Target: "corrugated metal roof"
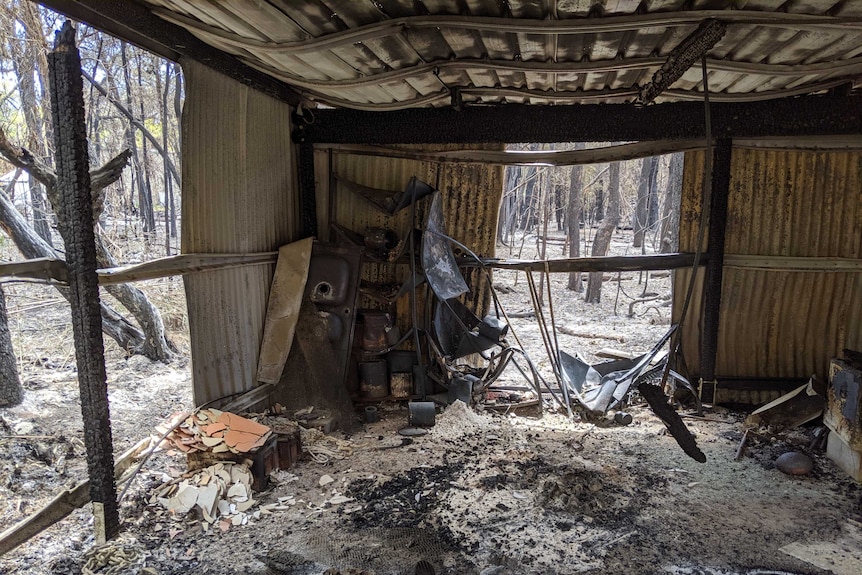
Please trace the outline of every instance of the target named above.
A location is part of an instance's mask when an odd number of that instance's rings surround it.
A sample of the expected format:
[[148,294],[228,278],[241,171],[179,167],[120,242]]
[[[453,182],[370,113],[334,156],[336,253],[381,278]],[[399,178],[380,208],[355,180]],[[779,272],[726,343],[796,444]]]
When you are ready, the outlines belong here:
[[[267,0],[146,0],[158,16],[187,29],[202,40],[291,85],[308,99],[339,106],[374,109],[448,105],[456,91],[465,102],[539,104],[632,101],[639,86],[648,83],[673,49],[705,20],[713,17],[727,24],[727,33],[708,53],[710,91],[716,101],[758,99],[814,92],[862,78],[862,2],[843,0],[754,0],[734,3],[723,0],[503,0]],[[693,66],[658,101],[701,99],[702,79],[699,66]]]
[[[756,269],[734,259],[733,255],[804,258],[862,258],[862,153],[748,150],[734,149],[726,237],[726,259],[723,277],[716,373],[720,377],[807,377],[814,373],[825,378],[829,359],[845,348],[862,349],[862,272],[810,270],[805,259],[789,260],[797,269]],[[703,170],[704,152],[690,152],[686,157],[681,214],[680,251],[695,251]],[[700,283],[695,287],[690,315],[683,332],[684,351],[689,367],[698,373],[701,329],[702,290]],[[678,318],[689,272],[680,270],[676,273],[674,316]]]
[[[183,121],[183,196],[182,249],[184,253],[247,253],[271,251],[297,238],[299,211],[293,146],[290,139],[291,107],[193,62],[183,62],[187,85]],[[234,269],[213,271],[185,276],[191,343],[194,398],[197,404],[251,389],[256,385],[257,361],[273,269],[273,265],[256,265]]]

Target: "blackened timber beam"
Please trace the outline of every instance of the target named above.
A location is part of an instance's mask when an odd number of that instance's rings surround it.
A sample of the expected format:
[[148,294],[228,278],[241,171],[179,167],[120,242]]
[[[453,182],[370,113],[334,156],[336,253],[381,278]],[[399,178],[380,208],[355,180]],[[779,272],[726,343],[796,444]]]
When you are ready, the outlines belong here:
[[316,189],[314,167],[314,149],[312,144],[302,142],[299,146],[298,165],[300,192],[300,206],[303,237],[313,237],[317,236]]
[[709,209],[708,248],[708,261],[706,266],[704,288],[704,310],[703,333],[701,340],[700,371],[702,380],[710,382],[715,380],[715,371],[718,347],[721,297],[729,195],[731,174],[732,143],[730,139],[723,139],[718,141],[713,154],[711,198]]
[[116,537],[119,531],[119,516],[114,472],[113,449],[108,400],[96,258],[94,223],[92,204],[80,56],[75,44],[75,31],[68,20],[58,34],[54,50],[47,54],[56,163],[57,189],[60,199],[58,225],[65,244],[71,297],[71,310],[90,487],[89,491],[93,506],[97,543]]
[[295,106],[300,102],[300,95],[286,84],[243,63],[233,56],[207,44],[180,26],[166,21],[152,13],[148,7],[134,0],[37,0],[44,6],[150,51],[170,60],[178,62],[185,58],[199,62],[259,91]]
[[[492,106],[468,106],[460,111],[450,108],[422,108],[385,112],[370,112],[342,109],[316,110],[313,123],[298,123],[294,131],[294,140],[301,142],[336,144],[463,144],[536,142],[541,143],[566,142],[611,142],[673,139],[688,140],[706,138],[703,104],[696,102],[679,102],[653,105],[640,108],[627,104],[536,106],[512,104]],[[862,97],[825,95],[789,98],[760,102],[734,103],[715,103],[711,104],[712,132],[714,138],[743,138],[851,135],[862,133]]]
[[[459,266],[472,267],[481,266],[493,269],[500,269],[556,273],[581,272],[608,272],[664,270],[683,268],[691,268],[695,260],[695,253],[671,253],[633,256],[612,256],[541,260],[506,260],[487,258],[480,261],[465,259],[459,262]],[[702,265],[707,261],[707,257],[702,255],[698,265]]]
[[701,397],[710,399],[715,398],[719,390],[734,392],[760,392],[769,391],[783,393],[789,392],[803,385],[809,379],[805,378],[783,378],[733,377],[729,378],[719,377],[717,381],[703,382],[700,387]]

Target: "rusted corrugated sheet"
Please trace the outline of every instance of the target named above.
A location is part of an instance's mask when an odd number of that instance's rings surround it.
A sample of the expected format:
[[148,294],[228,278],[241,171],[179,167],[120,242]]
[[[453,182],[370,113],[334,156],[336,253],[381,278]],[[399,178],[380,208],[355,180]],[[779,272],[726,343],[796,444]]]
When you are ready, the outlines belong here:
[[[379,227],[392,229],[405,241],[410,227],[410,209],[405,209],[390,217],[376,210],[363,198],[340,185],[330,188],[329,166],[340,177],[368,187],[401,192],[413,175],[437,188],[443,193],[444,217],[448,234],[482,256],[494,255],[498,206],[502,192],[502,168],[498,166],[484,166],[477,164],[450,164],[331,152],[326,148],[316,150],[315,165],[318,196],[318,218],[321,237],[328,239],[330,220],[361,234],[368,228]],[[362,281],[374,283],[402,283],[409,275],[409,265],[366,263],[363,267]],[[472,292],[464,300],[470,308],[482,313],[489,308],[489,292],[474,270],[466,276]],[[396,312],[402,329],[409,327],[409,297],[399,298]],[[417,206],[416,223],[425,222],[429,201],[421,201]],[[361,306],[367,308],[381,308],[380,303],[363,296]]]
[[[862,273],[756,269],[726,264],[723,275],[717,377],[789,377],[826,376],[828,360],[845,348],[862,348]],[[862,153],[796,152],[734,149],[728,212],[726,254],[812,258],[860,258],[862,254]],[[681,220],[681,251],[695,251],[704,155],[700,152],[686,154]],[[697,374],[699,365],[701,286],[698,282],[684,333],[684,351],[689,367]],[[674,315],[678,318],[690,273],[681,270],[676,276]]]
[[[247,253],[271,251],[297,237],[299,212],[293,147],[290,140],[290,107],[193,62],[183,62],[187,85],[182,129],[183,169],[182,252],[187,253]],[[185,282],[188,307],[195,400],[197,404],[253,388],[273,265],[259,265],[186,276]]]

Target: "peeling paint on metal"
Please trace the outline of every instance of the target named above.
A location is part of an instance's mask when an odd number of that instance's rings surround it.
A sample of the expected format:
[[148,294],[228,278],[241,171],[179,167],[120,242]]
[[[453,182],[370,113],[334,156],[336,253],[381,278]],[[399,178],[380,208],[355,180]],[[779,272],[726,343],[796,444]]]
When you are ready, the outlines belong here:
[[[862,273],[795,270],[767,270],[724,266],[718,353],[716,373],[718,377],[807,377],[813,374],[826,378],[829,360],[845,348],[862,349]],[[734,149],[728,212],[726,254],[812,258],[862,258],[862,153],[748,150]],[[704,152],[687,153],[686,158],[681,214],[680,251],[694,251],[699,221]],[[691,311],[683,331],[683,350],[691,373],[698,374],[703,283],[697,281]],[[682,269],[675,276],[674,319],[678,319],[690,272]]]

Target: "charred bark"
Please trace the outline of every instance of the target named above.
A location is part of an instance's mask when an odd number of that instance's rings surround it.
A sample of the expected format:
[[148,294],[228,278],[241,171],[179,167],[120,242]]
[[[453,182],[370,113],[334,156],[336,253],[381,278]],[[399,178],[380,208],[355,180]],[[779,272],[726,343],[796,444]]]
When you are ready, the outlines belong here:
[[[179,127],[182,116],[182,93],[183,81],[182,70],[179,64],[175,64],[173,68],[175,72],[175,85],[173,101],[174,113],[178,129],[176,131],[178,140],[176,150],[182,150],[182,131]],[[170,230],[171,238],[177,238],[177,223],[175,195],[174,190],[173,181],[169,181]],[[169,152],[166,146],[165,151]],[[177,182],[178,187],[180,182]]]
[[[144,186],[138,188],[142,191],[141,208],[141,217],[144,222],[144,229],[155,236],[156,229],[149,160],[148,162],[148,156],[147,139],[143,137],[142,144],[143,152]],[[139,54],[137,61],[137,69],[138,89],[142,92],[142,83],[141,58]],[[141,122],[146,119],[143,98],[139,103],[140,114]],[[165,164],[165,169],[168,170],[169,166],[169,160],[165,146],[162,153]]]
[[658,157],[650,157],[643,160],[641,175],[638,190],[637,202],[633,220],[633,228],[634,232],[633,247],[643,247],[644,239],[645,234],[650,225],[650,214],[651,198],[654,194],[653,191],[655,187],[658,165]]
[[[612,236],[620,220],[620,162],[615,162],[610,165],[609,172],[609,184],[607,213],[596,233],[593,244],[592,256],[606,256],[609,250]],[[589,277],[585,301],[589,303],[600,303],[603,272],[592,272]]]
[[114,476],[113,449],[108,400],[95,250],[95,237],[92,205],[80,56],[75,45],[75,30],[68,20],[58,34],[54,51],[48,57],[52,115],[54,134],[57,190],[62,201],[59,205],[59,229],[66,245],[70,286],[72,322],[75,344],[91,499],[94,503],[97,542],[115,537],[119,532],[119,519],[116,486]]
[[595,192],[595,205],[594,218],[596,222],[600,222],[604,220],[605,215],[604,194],[604,189],[603,184],[600,180],[600,183]]
[[669,403],[667,397],[659,386],[647,382],[643,382],[638,385],[639,391],[655,414],[665,423],[669,432],[688,456],[701,463],[705,463],[707,459],[705,454],[698,447],[694,437],[685,425],[679,415]]
[[665,201],[662,218],[661,253],[671,253],[678,251],[679,241],[680,208],[684,160],[684,153],[676,153],[671,156]]

